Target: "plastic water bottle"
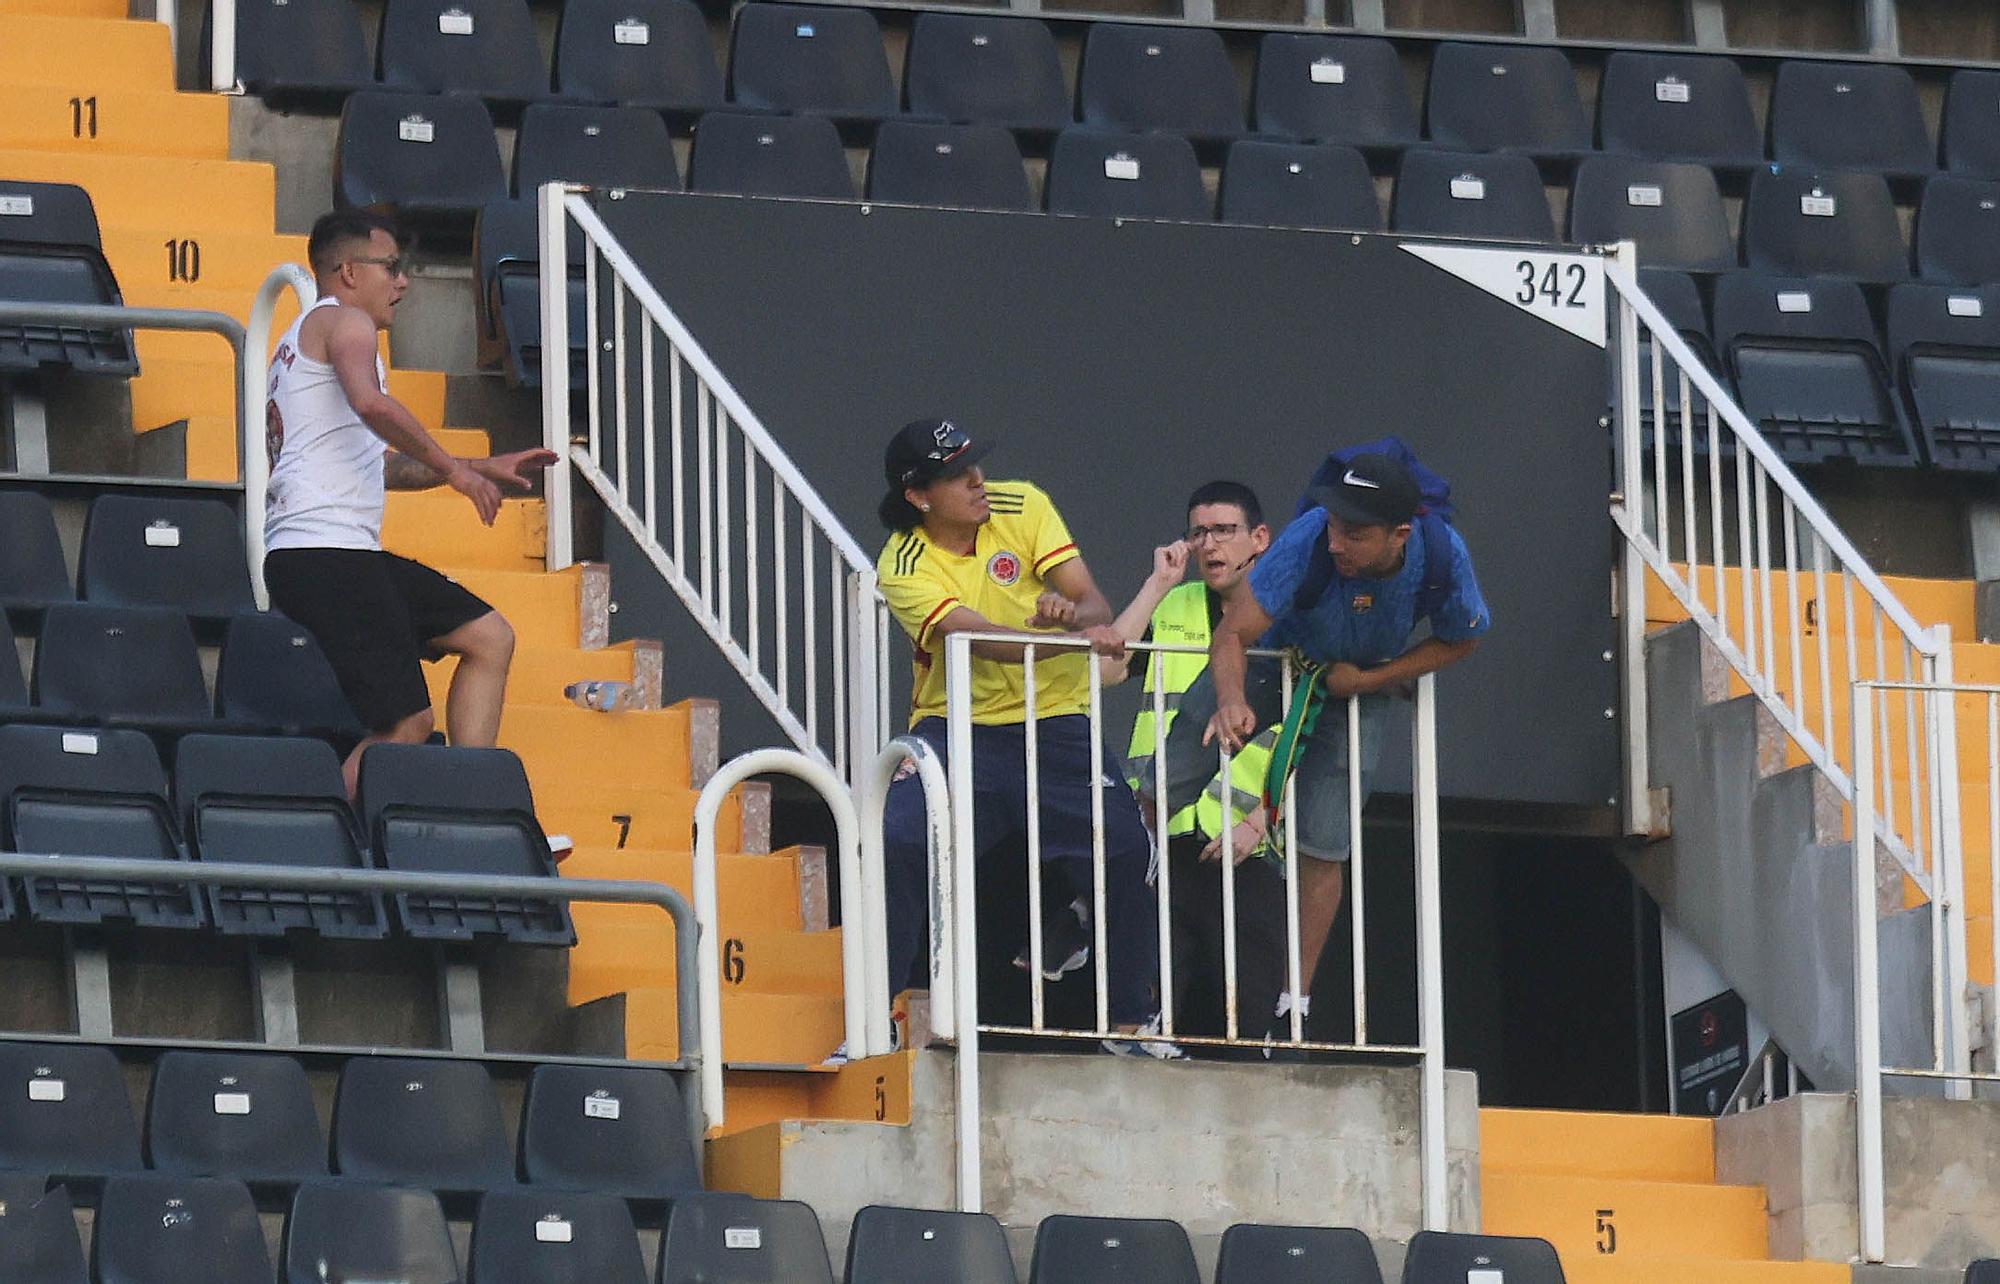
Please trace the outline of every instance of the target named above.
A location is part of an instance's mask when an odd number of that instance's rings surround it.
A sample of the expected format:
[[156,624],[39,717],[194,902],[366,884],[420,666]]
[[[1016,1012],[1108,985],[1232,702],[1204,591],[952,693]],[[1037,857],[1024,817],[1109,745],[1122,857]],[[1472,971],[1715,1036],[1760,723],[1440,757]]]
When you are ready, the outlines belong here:
[[606,713],[616,713],[637,709],[640,705],[640,692],[634,683],[611,680],[592,680],[573,683],[565,688],[565,697],[578,706]]

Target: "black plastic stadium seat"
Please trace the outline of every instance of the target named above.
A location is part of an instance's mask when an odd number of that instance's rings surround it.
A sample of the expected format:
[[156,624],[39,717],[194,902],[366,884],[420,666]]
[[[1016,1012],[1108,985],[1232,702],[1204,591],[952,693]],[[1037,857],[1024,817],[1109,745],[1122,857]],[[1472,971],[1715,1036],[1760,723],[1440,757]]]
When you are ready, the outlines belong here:
[[2000,1259],[1985,1258],[1974,1260],[1968,1263],[1962,1284],[2000,1284]]
[[710,1193],[685,1195],[669,1205],[662,1236],[657,1284],[760,1284],[781,1280],[788,1284],[833,1284],[834,1279],[819,1221],[810,1206],[798,1201],[758,1199],[736,1194]]
[[449,1229],[436,1196],[427,1191],[328,1181],[303,1184],[294,1198],[284,1231],[282,1284],[326,1284],[330,1281],[394,1280],[401,1284],[460,1284],[461,1275]]
[[[144,734],[129,730],[89,731],[19,724],[0,728],[0,805],[6,851],[171,861],[185,858],[165,795],[165,780],[154,745]],[[190,887],[76,880],[58,874],[24,879],[30,916],[47,923],[92,924],[114,919],[161,927],[198,928],[206,922],[201,900]]]
[[332,1117],[333,1167],[342,1177],[422,1187],[441,1192],[465,1193],[515,1185],[514,1164],[493,1083],[485,1068],[477,1062],[365,1056],[350,1058],[342,1069]]
[[1914,227],[1915,254],[1918,274],[1928,280],[1963,284],[1976,284],[2000,281],[2000,183],[1941,174],[1927,181]]
[[1889,187],[1880,175],[1851,172],[1793,170],[1775,167],[1754,175],[1743,209],[1742,248],[1745,265],[1758,271],[1783,275],[1844,277],[1866,282],[1894,282],[1909,277],[1909,260]]
[[648,1284],[646,1264],[627,1203],[611,1195],[537,1190],[488,1191],[480,1200],[469,1247],[469,1284]]
[[751,2],[739,9],[734,22],[729,71],[730,101],[744,107],[818,115],[849,122],[872,122],[898,113],[895,90],[876,17],[866,9]]
[[[177,747],[174,785],[177,814],[194,855],[204,862],[268,863],[317,868],[366,869],[370,864],[346,797],[339,760],[326,742],[310,738],[195,735],[182,738]],[[277,936],[293,931],[356,939],[378,939],[387,934],[387,920],[379,894],[358,892],[306,892],[234,887],[207,889],[210,912],[216,927],[226,934]]]
[[1015,1284],[1017,1275],[1003,1229],[991,1214],[962,1213],[874,1205],[862,1208],[853,1220],[847,1253],[846,1284],[901,1284],[922,1280],[949,1280],[959,1284]]
[[235,725],[289,735],[313,735],[344,745],[358,739],[364,733],[322,649],[310,633],[277,613],[244,613],[231,618],[221,646],[216,682],[217,716]]
[[1408,1245],[1402,1279],[1404,1284],[1465,1284],[1470,1270],[1486,1269],[1505,1279],[1508,1284],[1564,1284],[1565,1279],[1556,1250],[1545,1240],[1488,1235],[1458,1234],[1423,1231],[1414,1235]]
[[106,492],[91,502],[81,547],[78,576],[78,597],[94,604],[125,607],[169,607],[185,612],[194,620],[216,627],[238,612],[255,610],[241,520],[227,502]]
[[533,1185],[598,1191],[636,1200],[670,1199],[702,1188],[681,1090],[667,1071],[640,1068],[542,1065],[532,1073],[522,1118],[520,1152],[523,1179]]
[[1436,47],[1431,66],[1426,107],[1428,137],[1439,146],[1464,151],[1511,151],[1551,157],[1572,157],[1591,150],[1590,128],[1577,91],[1574,70],[1561,50],[1549,47],[1488,45],[1444,41]]
[[640,107],[686,116],[718,106],[723,102],[723,81],[701,10],[689,0],[571,0],[563,6],[556,41],[554,76],[556,90],[567,98]]
[[1246,138],[1231,144],[1224,164],[1219,191],[1219,219],[1224,222],[1376,232],[1381,226],[1381,213],[1372,176],[1359,150],[1344,145],[1285,143]]
[[997,125],[953,125],[897,120],[885,122],[877,133],[868,168],[867,195],[869,199],[907,204],[988,210],[1032,211],[1033,202],[1019,149],[1011,132]]
[[548,96],[549,75],[538,48],[533,20],[525,0],[388,0],[382,12],[378,52],[380,78],[383,84],[416,92],[474,94],[498,103],[523,103]]
[[[275,104],[336,100],[354,90],[371,86],[375,80],[358,7],[349,0],[255,0],[236,6],[236,74],[245,90]],[[209,67],[213,16],[213,1],[204,7],[199,67]]]
[[92,1263],[96,1284],[269,1284],[274,1272],[252,1194],[240,1181],[150,1173],[112,1178],[106,1182],[94,1224]]
[[336,199],[341,205],[369,207],[389,204],[421,219],[468,219],[483,205],[506,195],[505,180],[491,117],[478,99],[463,95],[434,95],[370,90],[349,95],[344,104],[336,149],[334,183]]
[[1046,23],[1030,18],[924,12],[914,18],[906,52],[904,85],[907,109],[913,114],[955,122],[992,124],[1020,130],[1053,132],[1070,124],[1071,108],[1055,40]]
[[1285,1226],[1242,1223],[1227,1228],[1221,1241],[1214,1284],[1383,1284],[1373,1245],[1365,1233],[1357,1229]]
[[2000,180],[2000,132],[1993,129],[1993,121],[2000,118],[2000,71],[1961,69],[1952,74],[1944,103],[1941,147],[1945,167],[1954,173]]
[[15,1170],[89,1179],[141,1169],[139,1138],[121,1068],[110,1050],[102,1046],[77,1044],[0,1042],[0,1166]]
[[46,614],[34,664],[33,700],[48,715],[140,725],[197,728],[214,723],[194,636],[183,613],[163,608],[103,606],[79,603],[51,607]]
[[[482,209],[474,228],[473,256],[479,275],[475,311],[477,347],[481,366],[496,367],[517,387],[540,388],[542,381],[542,325],[539,288],[540,249],[538,208],[532,200],[495,202]],[[585,362],[587,337],[583,239],[573,232],[565,239],[568,291],[570,367],[572,386],[583,387],[588,377]]]
[[1898,176],[1924,175],[1936,170],[1936,150],[1929,136],[1914,79],[1906,69],[1882,63],[1786,61],[1778,67],[1770,106],[1770,154],[1778,164],[1871,170]]
[[[555,878],[546,837],[534,815],[532,793],[518,757],[506,750],[386,744],[372,745],[363,755],[359,791],[366,835],[380,865],[397,870]],[[395,897],[404,931],[425,939],[463,940],[494,935],[521,944],[574,945],[568,904],[550,901],[438,896],[404,893]]]
[[567,181],[602,187],[627,187],[679,190],[680,178],[666,124],[658,112],[639,108],[538,104],[525,110],[517,137],[513,174],[517,196],[532,198],[541,185],[550,181]]
[[1419,122],[1399,55],[1389,42],[1381,38],[1274,32],[1261,37],[1252,93],[1252,125],[1259,134],[1313,142],[1344,143],[1368,149],[1399,150],[1420,141]]
[[1198,222],[1212,219],[1210,199],[1203,186],[1200,164],[1188,140],[1169,133],[1124,133],[1076,126],[1057,135],[1048,166],[1045,187],[1046,209],[1053,214],[1148,218]]
[[1891,362],[1909,398],[1915,428],[1934,467],[1992,475],[2000,462],[2000,285],[1965,287],[1907,283],[1891,288],[1888,301],[1888,333]]
[[1696,271],[1723,271],[1735,266],[1736,255],[1727,214],[1713,172],[1703,166],[1616,156],[1587,157],[1577,169],[1568,209],[1568,231],[1571,242],[1605,244],[1629,239],[1637,243],[1639,262]]
[[174,1050],[162,1054],[154,1066],[146,1120],[147,1164],[155,1171],[190,1176],[227,1176],[255,1185],[287,1185],[326,1176],[328,1150],[304,1068],[287,1056]]
[[71,602],[74,598],[51,505],[42,495],[26,490],[0,490],[0,608],[15,613],[22,621],[38,620],[41,610],[52,604]]
[[0,1279],[27,1284],[89,1284],[89,1276],[68,1190],[61,1185],[47,1191],[42,1176],[10,1173],[0,1176]]
[[1539,170],[1527,156],[1465,153],[1415,149],[1404,153],[1399,166],[1389,222],[1394,230],[1441,235],[1553,242],[1556,234]]
[[[102,251],[98,221],[89,194],[76,185],[0,180],[0,198],[11,211],[0,223],[0,297],[19,302],[92,305],[122,305],[123,300],[114,274]],[[68,366],[85,373],[131,377],[139,372],[129,330],[32,323],[0,326],[0,373],[31,373],[44,366]]]
[[1227,141],[1245,133],[1245,114],[1237,79],[1219,33],[1208,27],[1161,26],[1098,22],[1091,24],[1085,42],[1078,77],[1078,120],[1088,127],[1128,131],[1167,130],[1204,142]]
[[759,196],[841,200],[855,200],[853,181],[837,130],[829,121],[812,117],[778,117],[711,111],[696,125],[688,172],[689,190]]
[[1742,172],[1763,164],[1763,147],[1743,71],[1732,59],[1716,56],[1616,51],[1606,59],[1598,95],[1598,137],[1602,150],[1704,165]]
[[1188,1235],[1177,1222],[1160,1219],[1136,1219],[1055,1215],[1044,1218],[1037,1228],[1029,1284],[1199,1284],[1200,1277]]
[[1851,282],[1732,273],[1717,279],[1712,333],[1736,383],[1740,404],[1773,446],[1788,460],[1803,464],[1845,459],[1872,465],[1912,465],[1919,462],[1914,440],[1888,385],[1886,368],[1876,341],[1874,324],[1859,287]]

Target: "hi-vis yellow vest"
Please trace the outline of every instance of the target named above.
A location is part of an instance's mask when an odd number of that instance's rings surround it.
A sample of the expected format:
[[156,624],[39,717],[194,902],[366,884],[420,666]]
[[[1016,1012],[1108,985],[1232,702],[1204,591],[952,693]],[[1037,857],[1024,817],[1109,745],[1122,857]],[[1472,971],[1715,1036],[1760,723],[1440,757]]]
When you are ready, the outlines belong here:
[[[1202,648],[1202,653],[1151,652],[1142,700],[1127,757],[1134,776],[1134,787],[1150,794],[1155,780],[1153,761],[1155,741],[1153,692],[1157,686],[1165,692],[1166,723],[1170,728],[1181,696],[1208,665],[1206,651],[1211,639],[1206,584],[1196,581],[1179,585],[1162,600],[1150,621],[1153,642]],[[1259,804],[1277,731],[1269,727],[1232,757],[1231,824],[1239,822]],[[1168,819],[1168,835],[1178,836],[1198,830],[1210,839],[1222,833],[1222,780],[1214,780],[1198,800]]]

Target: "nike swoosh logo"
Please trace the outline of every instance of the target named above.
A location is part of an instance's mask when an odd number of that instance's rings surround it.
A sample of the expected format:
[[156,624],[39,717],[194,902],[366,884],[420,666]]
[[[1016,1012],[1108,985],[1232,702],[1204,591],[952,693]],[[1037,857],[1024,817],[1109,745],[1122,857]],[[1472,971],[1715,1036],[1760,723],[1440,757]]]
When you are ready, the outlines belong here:
[[1374,482],[1357,475],[1353,470],[1349,469],[1344,473],[1343,484],[1371,489],[1381,489],[1380,484]]

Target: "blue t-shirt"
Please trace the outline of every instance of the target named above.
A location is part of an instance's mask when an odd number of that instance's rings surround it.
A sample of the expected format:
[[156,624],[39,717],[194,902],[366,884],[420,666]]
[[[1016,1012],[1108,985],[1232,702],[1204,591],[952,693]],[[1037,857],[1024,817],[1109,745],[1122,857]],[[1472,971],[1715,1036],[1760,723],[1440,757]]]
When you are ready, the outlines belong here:
[[[1316,663],[1344,661],[1368,667],[1402,655],[1415,628],[1417,600],[1424,583],[1425,542],[1419,530],[1411,532],[1402,569],[1388,579],[1346,579],[1336,571],[1316,606],[1296,612],[1292,603],[1315,547],[1325,546],[1327,514],[1314,508],[1288,524],[1251,572],[1250,583],[1254,597],[1275,623],[1260,645],[1297,648]],[[1469,553],[1457,530],[1448,528],[1453,565],[1450,594],[1430,616],[1431,635],[1445,642],[1460,642],[1477,637],[1489,630],[1492,620],[1478,585]]]

